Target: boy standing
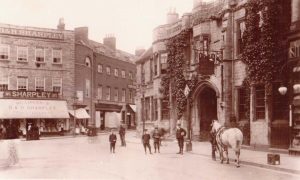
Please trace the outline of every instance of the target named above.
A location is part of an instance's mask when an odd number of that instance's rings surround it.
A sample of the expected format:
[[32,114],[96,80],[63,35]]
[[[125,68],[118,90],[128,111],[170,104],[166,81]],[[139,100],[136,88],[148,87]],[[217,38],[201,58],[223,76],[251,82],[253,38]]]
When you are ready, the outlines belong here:
[[147,131],[147,128],[146,130],[145,128],[144,133],[142,137],[143,144],[145,152],[145,154],[147,154],[146,150],[147,146],[151,155],[153,153],[151,153],[150,138],[151,136],[150,135]]
[[115,145],[117,140],[117,136],[114,134],[114,130],[112,128],[111,133],[109,137],[110,145],[110,151],[111,153],[115,153]]

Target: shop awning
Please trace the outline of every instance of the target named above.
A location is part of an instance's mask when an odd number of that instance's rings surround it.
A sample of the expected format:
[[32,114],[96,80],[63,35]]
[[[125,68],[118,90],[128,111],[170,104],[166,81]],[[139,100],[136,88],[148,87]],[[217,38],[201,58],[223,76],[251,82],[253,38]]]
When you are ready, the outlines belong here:
[[131,109],[135,112],[136,112],[136,105],[129,105]]
[[66,101],[60,100],[35,100],[15,99],[0,99],[0,119],[23,119],[30,118],[35,119],[39,118],[48,119],[69,118],[68,110]]
[[78,108],[80,109],[73,110],[69,110],[69,113],[73,116],[74,116],[78,119],[89,119],[90,117],[90,116],[84,108]]

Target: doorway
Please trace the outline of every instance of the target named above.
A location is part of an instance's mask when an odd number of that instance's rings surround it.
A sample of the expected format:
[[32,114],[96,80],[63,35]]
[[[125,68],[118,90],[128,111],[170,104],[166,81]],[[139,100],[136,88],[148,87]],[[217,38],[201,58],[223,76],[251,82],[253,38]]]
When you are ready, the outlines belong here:
[[211,129],[210,125],[211,125],[213,119],[217,119],[217,100],[216,93],[213,89],[209,87],[206,87],[200,92],[198,100],[199,101],[198,106],[200,123],[200,140],[203,141],[208,141],[210,138],[210,134],[209,134]]

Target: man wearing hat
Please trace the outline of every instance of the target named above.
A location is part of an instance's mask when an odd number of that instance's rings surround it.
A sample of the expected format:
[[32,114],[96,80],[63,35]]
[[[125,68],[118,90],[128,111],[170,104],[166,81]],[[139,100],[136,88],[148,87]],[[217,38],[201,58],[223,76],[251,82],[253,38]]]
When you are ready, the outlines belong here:
[[182,154],[183,156],[184,139],[185,135],[186,137],[186,132],[182,127],[181,129],[181,124],[179,123],[177,124],[176,137],[178,142],[179,148],[179,152],[176,154]]
[[117,139],[116,133],[115,135],[113,128],[112,130],[111,128],[111,134],[109,136],[110,147],[110,151],[111,153],[115,153],[115,146]]
[[159,154],[160,152],[160,143],[161,135],[158,129],[158,127],[155,127],[152,137],[153,137],[154,146],[155,152],[153,153],[156,153],[157,149]]
[[148,146],[148,148],[151,155],[152,154],[151,151],[150,140],[151,136],[150,135],[147,131],[147,128],[146,130],[145,128],[144,133],[142,137],[142,140],[145,152],[145,154],[147,154],[146,150]]

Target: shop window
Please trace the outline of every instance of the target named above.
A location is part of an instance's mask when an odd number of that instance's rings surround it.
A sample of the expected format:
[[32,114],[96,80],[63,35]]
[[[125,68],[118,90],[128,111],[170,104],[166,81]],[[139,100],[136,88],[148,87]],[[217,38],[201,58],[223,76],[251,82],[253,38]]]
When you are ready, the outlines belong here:
[[246,100],[247,96],[246,94],[246,90],[243,86],[242,88],[239,88],[238,91],[238,114],[239,120],[242,120],[247,119],[246,112],[247,107],[246,106]]
[[45,90],[45,79],[40,77],[36,77],[35,80],[35,90],[39,92],[41,92]]
[[85,97],[89,98],[90,96],[90,81],[91,80],[87,79],[86,80],[85,86],[86,84],[85,89]]
[[126,78],[126,75],[125,70],[122,70],[121,72],[122,78]]
[[119,71],[116,67],[114,70],[114,76],[117,77],[118,77],[118,73]]
[[167,119],[171,118],[170,117],[169,104],[167,100],[162,100],[161,112],[161,116],[162,120]]
[[103,89],[101,85],[99,85],[97,89],[97,99],[101,100],[102,98],[102,93]]
[[244,21],[239,21],[237,27],[237,50],[238,52],[236,53],[241,54],[243,51],[244,46],[243,41],[243,34],[246,28],[245,23]]
[[19,91],[26,91],[28,88],[28,77],[20,76],[17,78],[17,86]]
[[0,80],[0,91],[3,91],[8,90],[8,83],[9,85],[8,77],[1,77]]
[[255,106],[256,118],[254,119],[258,120],[261,119],[265,119],[265,86],[263,85],[257,85],[255,88]]
[[59,93],[61,96],[62,92],[62,79],[60,78],[52,78],[52,91],[55,92]]
[[52,53],[53,59],[53,63],[57,64],[61,64],[62,62],[62,50],[60,49],[53,49]]
[[109,75],[111,74],[111,69],[108,65],[106,68],[106,72],[108,76]]
[[24,47],[20,46],[18,47],[17,48],[17,59],[18,61],[22,61],[24,62],[28,61],[28,47]]
[[9,46],[7,45],[0,45],[0,60],[8,60],[9,58]]
[[280,119],[281,120],[287,120],[288,122],[289,116],[289,111],[288,106],[289,108],[288,99],[288,95],[281,95],[278,90],[280,86],[280,83],[277,83],[273,84],[273,119],[276,120]]
[[38,62],[45,62],[45,53],[44,48],[36,48],[35,53],[37,63]]
[[107,87],[106,96],[106,100],[110,101],[111,99],[111,89],[108,85]]
[[102,73],[103,71],[103,65],[102,64],[98,64],[98,73]]
[[122,102],[125,102],[126,98],[126,90],[124,89],[122,89]]
[[116,102],[119,101],[119,89],[117,88],[115,88],[115,94],[114,99]]
[[87,67],[91,67],[91,59],[88,57],[86,57],[85,60],[85,64]]

